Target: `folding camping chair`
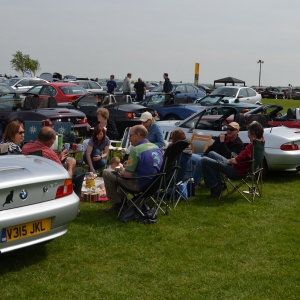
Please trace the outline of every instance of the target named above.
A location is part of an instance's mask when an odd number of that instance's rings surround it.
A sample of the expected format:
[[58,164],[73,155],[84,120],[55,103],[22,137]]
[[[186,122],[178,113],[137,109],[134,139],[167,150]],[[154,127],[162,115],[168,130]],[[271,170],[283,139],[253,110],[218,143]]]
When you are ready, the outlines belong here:
[[71,132],[74,128],[73,123],[69,122],[55,122],[54,125],[54,129],[57,134],[65,135]]
[[[144,214],[138,206],[151,200],[155,205],[155,210],[154,214],[156,215],[159,209],[160,210],[167,215],[169,206],[165,201],[165,197],[167,192],[167,184],[166,186],[167,179],[172,177],[176,170],[174,167],[178,156],[190,143],[186,141],[177,141],[177,142],[169,146],[164,153],[163,162],[159,173],[151,175],[143,176],[144,177],[152,178],[152,181],[141,190],[137,191],[130,190],[126,185],[118,181],[117,182],[118,189],[123,193],[125,197],[123,201],[119,212],[118,217],[125,215],[128,210],[132,207],[136,210],[139,215],[144,216]],[[122,178],[126,180],[136,180],[143,177],[134,177],[128,178],[120,176],[117,172],[114,173],[118,178]],[[165,211],[161,208],[162,204],[166,204],[166,209]],[[122,215],[123,207],[128,207],[124,213]]]
[[206,136],[208,135],[201,135],[194,132],[192,135],[190,142],[192,147],[192,152],[195,153],[195,146],[194,141],[198,141],[202,142],[202,145],[204,141],[205,142],[204,145],[203,153],[205,152],[210,145],[211,139],[212,139],[212,135]]
[[[263,169],[262,164],[264,156],[264,150],[265,142],[260,140],[254,139],[252,143],[253,143],[252,152],[252,160],[243,162],[243,163],[248,162],[252,162],[251,166],[246,174],[241,174],[227,175],[221,172],[221,175],[226,188],[227,193],[224,198],[228,196],[236,191],[240,193],[248,202],[253,202],[256,196],[261,197],[262,195],[262,171]],[[230,192],[226,184],[227,182],[232,188]],[[247,189],[245,192],[241,188],[245,185]],[[221,193],[219,199],[221,198],[223,193]],[[237,183],[233,182],[237,180]]]
[[28,120],[24,121],[24,127],[25,133],[24,138],[24,142],[36,141],[38,137],[39,132],[42,127],[42,121],[26,121]]

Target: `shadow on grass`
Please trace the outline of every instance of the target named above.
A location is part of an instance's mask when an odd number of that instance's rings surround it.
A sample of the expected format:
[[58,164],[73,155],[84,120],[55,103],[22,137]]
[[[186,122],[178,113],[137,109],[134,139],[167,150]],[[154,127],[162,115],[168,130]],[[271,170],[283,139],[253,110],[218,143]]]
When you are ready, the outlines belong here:
[[1,264],[0,272],[0,276],[1,276],[9,272],[14,272],[28,267],[39,263],[47,258],[47,249],[45,244],[39,244],[41,245],[36,245],[13,251],[1,254],[0,257],[0,266]]

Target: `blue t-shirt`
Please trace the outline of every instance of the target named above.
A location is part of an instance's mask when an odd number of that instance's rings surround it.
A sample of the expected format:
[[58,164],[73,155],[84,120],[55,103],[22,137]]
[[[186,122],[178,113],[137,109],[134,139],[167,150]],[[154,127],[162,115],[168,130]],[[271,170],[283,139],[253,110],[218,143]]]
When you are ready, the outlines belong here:
[[108,81],[106,85],[107,87],[107,92],[111,94],[115,91],[114,90],[117,86],[115,81],[113,80],[109,80],[111,81]]
[[164,146],[165,146],[164,138],[163,133],[161,126],[153,122],[152,123],[148,131],[148,137],[147,137],[150,142],[156,145],[160,148]]
[[92,147],[93,147],[93,151],[95,149],[100,149],[98,150],[103,151],[105,147],[105,146],[109,146],[110,145],[110,141],[108,137],[106,135],[105,138],[104,142],[100,145],[95,145],[92,138],[89,140],[88,145]]
[[[161,150],[155,145],[151,143],[146,139],[139,143],[136,147],[132,149],[129,155],[125,170],[132,173],[134,177],[138,177],[148,175],[156,174],[159,172],[163,162],[163,155]],[[138,185],[140,189],[152,181],[153,177],[148,177],[138,179]]]

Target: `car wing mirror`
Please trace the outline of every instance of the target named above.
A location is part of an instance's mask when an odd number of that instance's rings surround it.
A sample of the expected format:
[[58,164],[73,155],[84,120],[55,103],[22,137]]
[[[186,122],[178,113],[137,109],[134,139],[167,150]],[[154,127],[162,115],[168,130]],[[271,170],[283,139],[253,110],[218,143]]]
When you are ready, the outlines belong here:
[[229,100],[224,100],[224,103],[229,103]]
[[188,131],[190,133],[192,133],[195,128],[195,124],[196,123],[192,122]]

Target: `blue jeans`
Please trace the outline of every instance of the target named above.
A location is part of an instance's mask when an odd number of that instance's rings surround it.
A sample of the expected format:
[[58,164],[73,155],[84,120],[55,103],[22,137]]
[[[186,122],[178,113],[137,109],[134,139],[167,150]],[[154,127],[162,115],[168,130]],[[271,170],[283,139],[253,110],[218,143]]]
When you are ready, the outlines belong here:
[[[98,149],[93,149],[91,154],[91,158],[94,169],[97,170],[105,166],[106,162],[106,159],[102,158],[101,160],[97,161],[93,161],[93,157],[96,155],[102,155],[102,151],[101,151]],[[84,152],[83,157],[84,162],[87,164],[88,164],[86,157],[86,152]]]
[[194,180],[195,185],[198,185],[202,179],[203,178],[203,174],[202,170],[201,161],[202,157],[200,155],[196,154],[193,153],[191,157],[192,164],[193,168],[192,172]]
[[176,182],[179,182],[183,180],[184,177],[185,179],[186,169],[189,169],[190,161],[190,155],[185,155],[187,154],[182,153],[180,161],[180,168],[179,168],[176,180]]
[[201,159],[201,163],[205,185],[210,189],[214,188],[215,187],[220,183],[222,182],[222,178],[219,172],[221,171],[225,174],[229,175],[230,174],[238,174],[232,166],[227,164],[227,158],[224,157],[220,155],[213,151],[212,151],[210,152],[209,152],[207,157],[202,157]]

